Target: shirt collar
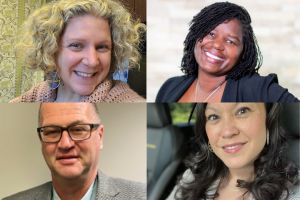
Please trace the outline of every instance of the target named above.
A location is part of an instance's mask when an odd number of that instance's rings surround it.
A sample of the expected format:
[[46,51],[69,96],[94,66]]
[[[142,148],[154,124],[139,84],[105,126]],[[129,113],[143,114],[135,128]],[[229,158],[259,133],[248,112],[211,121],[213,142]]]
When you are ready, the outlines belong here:
[[[93,184],[91,184],[88,190],[85,194],[81,199],[82,200],[91,200],[92,198],[92,193],[96,191],[92,191],[95,190],[94,183],[95,185],[95,181],[94,180]],[[56,191],[54,187],[52,185],[52,200],[61,200]]]

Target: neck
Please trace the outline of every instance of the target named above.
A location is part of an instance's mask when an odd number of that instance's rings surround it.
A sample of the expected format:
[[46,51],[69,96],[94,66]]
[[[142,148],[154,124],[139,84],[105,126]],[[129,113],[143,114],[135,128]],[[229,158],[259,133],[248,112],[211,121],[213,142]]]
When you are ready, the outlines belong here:
[[253,166],[249,166],[242,168],[244,169],[230,169],[229,172],[230,170],[229,178],[233,180],[234,181],[238,180],[239,179],[247,181],[252,181],[254,178],[255,173],[254,172],[254,166],[252,165]]
[[229,174],[225,182],[230,187],[236,187],[237,183],[237,180],[251,181],[253,180],[255,175],[254,170],[254,166],[249,166],[242,169],[229,169]]
[[81,98],[81,96],[77,94],[72,91],[65,88],[64,86],[60,85],[58,88],[57,92],[57,96],[55,101],[58,102],[79,102]]
[[229,173],[228,176],[221,180],[220,184],[219,185],[218,192],[220,196],[215,199],[225,199],[241,199],[248,198],[249,196],[248,190],[244,188],[237,187],[237,180],[252,181],[254,178],[254,166],[246,168],[240,169],[229,169]]
[[79,178],[67,179],[59,177],[54,177],[52,174],[52,183],[55,190],[60,198],[60,199],[65,200],[80,200],[86,193],[95,180],[97,175],[97,171],[96,174],[92,176],[83,178]]
[[226,75],[220,76],[212,76],[208,74],[204,73],[201,73],[199,70],[198,77],[198,83],[201,89],[202,90],[207,93],[211,92],[213,90],[217,87],[222,83],[225,81]]

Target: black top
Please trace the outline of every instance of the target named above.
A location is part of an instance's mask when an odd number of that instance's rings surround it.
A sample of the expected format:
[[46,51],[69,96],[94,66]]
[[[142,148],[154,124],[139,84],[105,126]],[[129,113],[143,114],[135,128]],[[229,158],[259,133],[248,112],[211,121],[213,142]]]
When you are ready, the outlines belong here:
[[[223,95],[221,101],[224,102],[299,102],[299,100],[285,89],[278,84],[277,74],[270,74],[265,77],[255,73],[256,74],[246,76],[241,78],[237,80],[228,79],[225,87]],[[160,89],[156,98],[156,102],[176,102],[180,99],[190,86],[196,78],[195,76],[188,76],[184,75],[184,76],[170,78],[164,83]]]

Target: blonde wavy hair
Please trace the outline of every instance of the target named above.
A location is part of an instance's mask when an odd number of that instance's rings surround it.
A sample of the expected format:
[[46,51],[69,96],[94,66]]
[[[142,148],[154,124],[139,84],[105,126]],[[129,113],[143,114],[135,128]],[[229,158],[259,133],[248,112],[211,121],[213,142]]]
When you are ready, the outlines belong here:
[[49,3],[34,11],[29,17],[24,24],[24,29],[17,50],[17,54],[24,58],[25,63],[31,68],[36,69],[40,68],[46,73],[57,70],[56,57],[58,52],[60,39],[70,19],[79,16],[87,15],[92,15],[96,17],[101,17],[108,20],[110,26],[113,46],[110,70],[112,72],[115,70],[121,70],[125,68],[125,63],[129,63],[129,68],[139,66],[140,52],[139,54],[138,48],[141,33],[145,30],[145,25],[132,19],[131,14],[119,3],[113,0],[61,0]]

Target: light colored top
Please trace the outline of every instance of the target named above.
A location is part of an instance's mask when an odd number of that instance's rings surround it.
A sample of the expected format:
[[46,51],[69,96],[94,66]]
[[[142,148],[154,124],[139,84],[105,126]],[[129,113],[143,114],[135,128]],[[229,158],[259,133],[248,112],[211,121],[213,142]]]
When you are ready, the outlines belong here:
[[[85,194],[81,199],[82,200],[92,200],[92,193],[94,193],[97,191],[93,191],[97,188],[95,186],[94,188],[95,182],[94,180],[93,185],[92,183],[88,190]],[[52,200],[61,200],[56,191],[54,187],[53,188],[52,192],[53,190]]]
[[[186,185],[194,181],[194,175],[193,175],[191,170],[189,169],[185,171],[179,183],[181,185]],[[300,200],[300,185],[298,185],[291,188],[290,187],[289,193],[290,191],[288,200]],[[218,188],[219,182],[220,184],[220,179],[218,179],[212,183],[207,192],[208,195],[212,195],[216,193]],[[175,194],[178,188],[178,185],[176,185],[166,200],[175,200]],[[250,192],[248,199],[246,200],[255,200],[252,194]],[[182,194],[178,193],[177,192],[176,197],[180,197],[181,195]],[[284,193],[281,199],[284,199],[286,193]],[[214,200],[212,199],[206,199],[209,200]],[[300,175],[300,170],[299,173]]]

